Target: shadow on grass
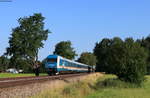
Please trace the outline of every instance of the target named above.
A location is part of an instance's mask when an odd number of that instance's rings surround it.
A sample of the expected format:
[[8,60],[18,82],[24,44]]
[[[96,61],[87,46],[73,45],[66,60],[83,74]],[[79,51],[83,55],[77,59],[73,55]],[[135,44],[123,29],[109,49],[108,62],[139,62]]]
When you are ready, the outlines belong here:
[[93,88],[97,90],[97,89],[104,88],[137,88],[142,87],[136,84],[131,83],[122,81],[116,78],[109,78],[107,79],[106,79],[102,81],[96,81],[98,82],[94,85],[96,86],[91,88]]

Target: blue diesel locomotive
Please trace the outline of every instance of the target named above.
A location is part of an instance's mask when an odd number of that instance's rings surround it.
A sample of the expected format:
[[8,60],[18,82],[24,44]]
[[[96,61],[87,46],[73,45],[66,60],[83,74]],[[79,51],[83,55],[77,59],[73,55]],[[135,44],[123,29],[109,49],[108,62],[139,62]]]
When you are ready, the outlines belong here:
[[53,75],[63,73],[70,73],[85,72],[90,72],[92,68],[91,67],[91,66],[76,62],[62,57],[57,55],[50,55],[46,58],[45,67],[46,69],[48,74],[51,75]]

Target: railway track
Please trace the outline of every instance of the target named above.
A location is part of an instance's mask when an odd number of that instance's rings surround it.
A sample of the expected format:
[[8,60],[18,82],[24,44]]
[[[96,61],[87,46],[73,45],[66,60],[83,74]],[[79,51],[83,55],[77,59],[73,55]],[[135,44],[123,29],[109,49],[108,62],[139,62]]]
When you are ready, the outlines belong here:
[[59,80],[71,77],[74,77],[86,75],[89,73],[79,73],[77,74],[67,74],[63,75],[49,76],[44,76],[34,77],[36,76],[28,77],[23,77],[9,78],[0,78],[0,88],[4,88],[13,87],[21,85],[27,85],[28,84],[41,82],[55,80],[59,79]]

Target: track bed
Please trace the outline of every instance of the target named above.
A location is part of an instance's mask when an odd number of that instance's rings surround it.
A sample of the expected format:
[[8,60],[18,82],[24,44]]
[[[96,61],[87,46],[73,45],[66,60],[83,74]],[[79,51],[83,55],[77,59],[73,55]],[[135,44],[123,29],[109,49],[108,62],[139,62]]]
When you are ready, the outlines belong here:
[[58,79],[62,79],[72,77],[81,76],[89,74],[87,73],[79,73],[77,74],[67,74],[63,75],[49,76],[41,76],[37,77],[33,76],[29,77],[22,77],[8,78],[0,78],[0,88],[15,87],[13,86],[23,85],[27,85],[28,84],[41,82],[54,80]]

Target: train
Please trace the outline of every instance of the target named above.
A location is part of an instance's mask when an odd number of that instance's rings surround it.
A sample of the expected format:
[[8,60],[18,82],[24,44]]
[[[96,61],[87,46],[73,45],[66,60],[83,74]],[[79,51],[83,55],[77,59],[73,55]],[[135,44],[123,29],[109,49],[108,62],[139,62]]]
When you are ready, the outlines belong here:
[[49,76],[50,75],[64,74],[69,73],[79,73],[88,72],[92,72],[93,68],[92,66],[84,64],[71,60],[70,60],[58,55],[48,55],[46,59],[45,66],[46,70]]

